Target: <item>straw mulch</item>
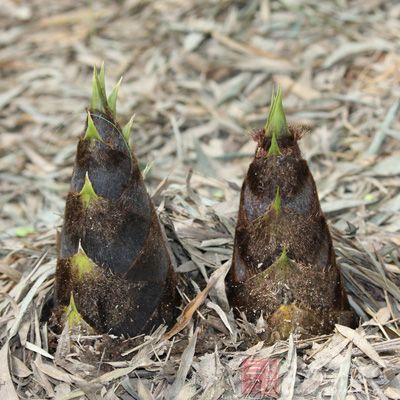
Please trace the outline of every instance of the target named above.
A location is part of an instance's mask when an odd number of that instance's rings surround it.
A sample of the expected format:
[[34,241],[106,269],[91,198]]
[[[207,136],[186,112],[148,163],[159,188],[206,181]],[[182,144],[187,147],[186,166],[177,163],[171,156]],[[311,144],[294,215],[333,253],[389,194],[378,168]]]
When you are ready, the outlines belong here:
[[[400,115],[400,5],[396,0],[276,1],[166,0],[84,1],[2,0],[0,10],[0,343],[0,391],[2,399],[190,399],[243,399],[243,361],[275,358],[279,362],[278,393],[263,394],[288,399],[400,399],[400,341],[398,324],[400,313]],[[47,316],[52,294],[56,259],[56,231],[60,228],[78,136],[82,133],[90,91],[92,66],[105,61],[109,87],[123,74],[118,110],[122,124],[137,113],[132,143],[146,173],[146,181],[172,244],[181,281],[182,308],[189,303],[175,335],[166,335],[163,326],[148,336],[126,341],[106,336],[89,336],[79,332],[55,332]],[[241,319],[234,320],[225,300],[223,278],[229,265],[241,182],[255,147],[248,133],[265,123],[271,91],[275,84],[281,85],[289,121],[309,125],[310,133],[300,143],[317,182],[322,206],[331,224],[337,255],[351,303],[362,321],[356,330],[339,326],[331,336],[302,341],[295,338],[270,345],[263,340],[263,320],[254,326]]]

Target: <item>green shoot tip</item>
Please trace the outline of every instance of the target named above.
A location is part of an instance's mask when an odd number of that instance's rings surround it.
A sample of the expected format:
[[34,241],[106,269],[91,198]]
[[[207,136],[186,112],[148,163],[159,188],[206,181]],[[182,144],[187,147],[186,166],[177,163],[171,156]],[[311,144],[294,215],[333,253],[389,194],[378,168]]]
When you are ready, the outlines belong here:
[[90,111],[88,111],[87,116],[87,128],[85,134],[83,138],[85,140],[91,140],[93,139],[103,143],[103,140],[100,135],[95,125],[91,116]]
[[276,190],[275,197],[273,203],[273,207],[277,214],[278,213],[281,211],[281,199],[279,185]]
[[96,194],[92,184],[89,178],[88,172],[86,172],[84,184],[80,192],[79,193],[80,198],[85,208],[89,207],[92,203],[98,200],[99,196]]
[[265,135],[278,138],[290,135],[289,134],[289,130],[287,124],[284,110],[283,106],[282,95],[282,91],[280,87],[278,87],[277,92],[272,94],[272,98],[271,102],[270,111],[264,129]]
[[116,84],[112,90],[112,91],[107,100],[109,108],[112,112],[115,117],[116,111],[116,106],[118,94],[119,89],[122,81],[122,77],[121,77],[117,84]]
[[132,128],[135,116],[136,115],[133,115],[128,122],[122,129],[122,132],[123,136],[127,143],[129,143],[130,137],[132,132]]
[[104,62],[103,60],[99,72],[95,65],[93,68],[92,91],[92,96],[90,102],[90,110],[96,110],[107,113],[111,113],[114,117],[116,113],[116,106],[119,88],[122,80],[122,76],[114,87],[110,95],[107,97],[105,82],[105,71]]
[[90,109],[94,110],[103,111],[107,111],[108,107],[106,92],[105,81],[105,74],[104,62],[102,62],[99,73],[95,65],[93,69],[92,92],[92,97],[90,103]]
[[97,70],[95,65],[93,68],[92,88],[92,94],[90,102],[90,109],[93,110],[101,110],[102,106],[98,89],[97,82]]
[[271,142],[267,155],[277,156],[281,155],[280,149],[277,140],[276,135],[272,135]]
[[79,326],[83,319],[77,309],[74,298],[73,293],[71,292],[69,305],[68,306],[66,311],[68,324],[69,328],[73,328]]
[[289,262],[289,258],[287,252],[287,250],[286,245],[283,249],[281,254],[278,260],[278,262],[286,264]]
[[79,241],[79,247],[78,252],[74,255],[72,256],[71,261],[71,265],[74,270],[77,274],[80,281],[82,279],[84,275],[94,270],[95,264],[87,255],[81,246],[81,244]]
[[102,61],[99,74],[98,75],[98,79],[100,88],[103,90],[104,94],[105,95],[106,95],[105,80],[105,65],[104,61]]

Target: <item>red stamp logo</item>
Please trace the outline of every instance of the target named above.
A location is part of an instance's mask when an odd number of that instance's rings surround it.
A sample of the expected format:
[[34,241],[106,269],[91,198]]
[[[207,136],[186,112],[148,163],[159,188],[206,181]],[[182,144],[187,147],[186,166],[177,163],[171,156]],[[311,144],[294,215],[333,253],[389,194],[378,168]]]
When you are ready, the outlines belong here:
[[279,394],[279,359],[260,359],[254,358],[252,359],[247,359],[242,365],[242,395],[248,396],[246,398],[259,399],[263,399],[271,397],[276,398]]

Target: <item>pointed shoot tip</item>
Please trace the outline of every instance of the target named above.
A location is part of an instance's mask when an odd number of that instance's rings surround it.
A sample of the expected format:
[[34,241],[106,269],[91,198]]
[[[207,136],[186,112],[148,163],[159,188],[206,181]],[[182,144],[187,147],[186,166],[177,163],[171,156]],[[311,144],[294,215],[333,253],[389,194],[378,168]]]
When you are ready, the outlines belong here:
[[104,142],[99,133],[95,125],[91,116],[90,111],[88,111],[87,116],[87,128],[85,134],[83,138],[85,140],[91,140],[93,139],[98,141],[102,143]]
[[287,250],[286,245],[283,249],[281,254],[278,260],[279,262],[287,264],[289,262],[289,258],[287,252]]
[[135,115],[133,115],[125,126],[122,128],[122,132],[123,136],[127,143],[129,143],[130,137],[132,132],[132,128],[134,121]]
[[267,153],[267,156],[277,156],[281,155],[281,153],[277,140],[276,135],[273,134],[271,140],[270,148],[269,149]]
[[274,197],[273,207],[277,214],[278,213],[281,211],[281,199],[279,185],[276,190],[275,199]]
[[89,178],[88,172],[86,172],[84,184],[80,192],[79,193],[80,198],[85,208],[89,207],[94,202],[98,200],[99,196],[96,194],[92,184]]
[[105,82],[105,73],[104,60],[101,65],[100,72],[95,74],[94,76],[95,84],[97,89],[99,100],[99,108],[97,108],[101,111],[107,111],[108,107],[106,91]]
[[104,61],[102,61],[99,74],[98,73],[98,78],[100,86],[100,87],[104,92],[104,94],[106,94],[105,81],[105,65]]
[[97,85],[97,70],[95,64],[93,68],[92,88],[92,95],[90,101],[90,109],[93,110],[101,110],[101,103]]
[[67,319],[69,328],[72,328],[77,326],[81,323],[83,319],[77,309],[74,298],[73,294],[71,291],[69,306],[68,304],[67,311]]
[[289,130],[287,124],[284,110],[283,106],[282,95],[282,91],[280,87],[278,87],[277,92],[273,93],[271,103],[270,110],[267,121],[264,128],[266,136],[276,136],[276,138],[287,136],[289,135]]
[[74,270],[77,274],[80,281],[82,279],[84,275],[94,270],[95,264],[87,255],[81,246],[80,242],[78,252],[74,255],[72,256],[71,260],[71,264]]
[[118,96],[118,92],[123,78],[121,77],[117,83],[112,90],[112,91],[110,95],[107,100],[108,105],[114,116],[116,115],[116,105]]

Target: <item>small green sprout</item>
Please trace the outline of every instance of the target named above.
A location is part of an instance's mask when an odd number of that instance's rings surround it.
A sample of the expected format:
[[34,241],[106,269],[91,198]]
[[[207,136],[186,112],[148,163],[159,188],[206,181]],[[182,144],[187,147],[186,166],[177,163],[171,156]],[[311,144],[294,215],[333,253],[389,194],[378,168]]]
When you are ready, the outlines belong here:
[[129,143],[130,136],[132,132],[132,128],[135,116],[136,115],[133,115],[128,122],[122,129],[122,133],[124,138],[125,138],[126,142]]
[[287,253],[287,249],[288,248],[284,247],[280,256],[277,261],[280,265],[286,265],[290,262]]
[[81,244],[79,244],[79,248],[77,253],[71,258],[71,264],[72,268],[76,271],[80,280],[82,279],[84,275],[94,270],[95,264],[86,254],[82,247],[81,248]]
[[281,211],[281,199],[279,185],[276,190],[275,197],[273,203],[273,207],[277,214]]
[[270,110],[267,121],[264,128],[265,135],[271,137],[271,145],[267,154],[276,156],[281,154],[278,144],[277,139],[286,136],[290,135],[286,119],[282,99],[282,92],[280,88],[278,88],[277,92],[272,95],[271,105]]
[[108,106],[112,112],[114,116],[116,113],[116,106],[119,88],[121,84],[122,80],[122,77],[121,77],[117,84],[116,84],[112,90],[112,91],[107,100]]
[[99,196],[96,194],[92,184],[89,178],[88,172],[86,172],[84,184],[80,192],[79,193],[80,198],[85,208],[89,207],[94,202],[98,200]]
[[92,96],[90,102],[90,110],[96,110],[111,113],[114,117],[116,114],[116,106],[119,88],[122,81],[122,76],[111,92],[107,99],[105,80],[105,74],[104,61],[98,73],[95,65],[93,69],[92,90]]
[[97,140],[103,143],[103,140],[100,135],[95,125],[94,124],[93,120],[89,111],[88,110],[87,117],[87,128],[83,139],[86,140],[93,140],[91,139]]
[[82,316],[80,314],[77,309],[74,298],[73,293],[71,292],[69,305],[66,309],[66,310],[68,325],[70,329],[79,326],[83,320]]

